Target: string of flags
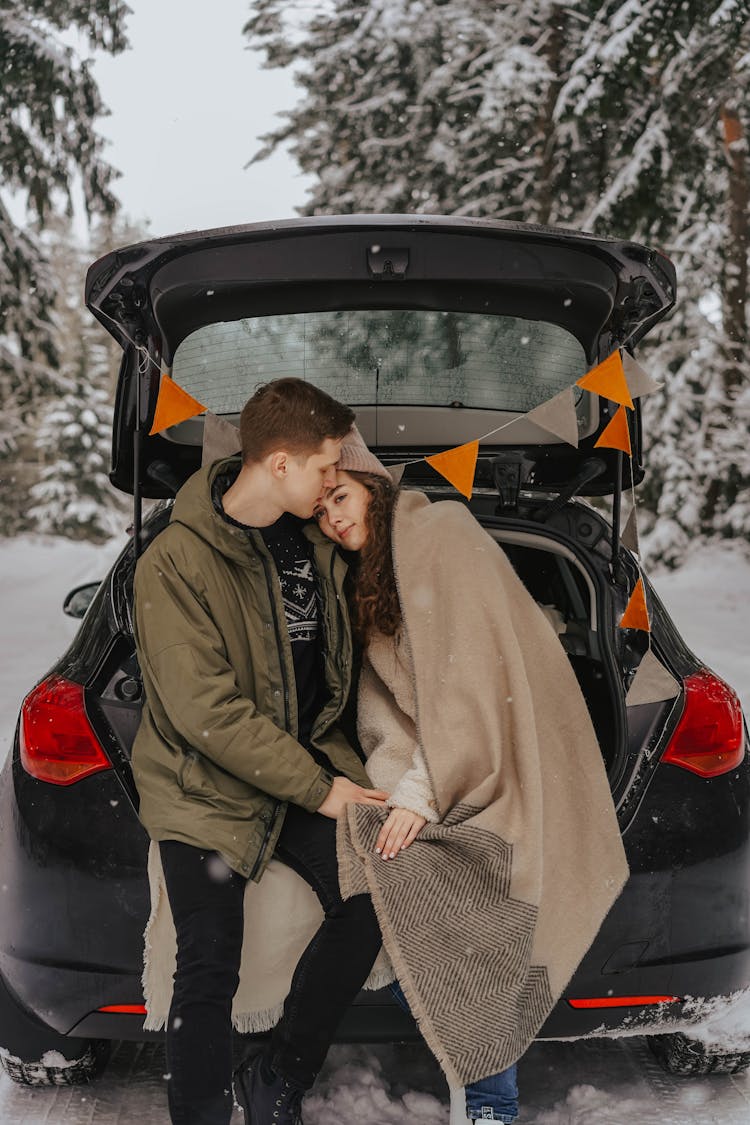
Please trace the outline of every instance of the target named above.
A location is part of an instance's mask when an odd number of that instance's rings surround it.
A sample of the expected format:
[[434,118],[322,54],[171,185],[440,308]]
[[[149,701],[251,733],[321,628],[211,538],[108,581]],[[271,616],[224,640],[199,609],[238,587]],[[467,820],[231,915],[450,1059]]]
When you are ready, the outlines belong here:
[[[638,558],[639,575],[619,623],[619,628],[639,630],[649,633],[649,649],[642,659],[627,695],[628,705],[674,698],[679,692],[679,685],[650,651],[651,627],[643,579],[641,574],[630,434],[627,411],[634,411],[634,399],[653,393],[659,386],[628,353],[617,350],[571,385],[528,412],[512,418],[501,426],[467,443],[417,460],[427,462],[463,495],[470,500],[481,442],[523,418],[573,446],[578,447],[578,428],[573,387],[579,387],[617,404],[618,408],[595,443],[595,447],[619,450],[630,459],[631,507],[620,541]],[[233,424],[219,417],[174,382],[167,372],[162,371],[157,406],[150,431],[152,435],[197,415],[204,413],[203,463],[226,451],[235,452],[239,447],[239,431]],[[409,461],[389,468],[397,484]]]

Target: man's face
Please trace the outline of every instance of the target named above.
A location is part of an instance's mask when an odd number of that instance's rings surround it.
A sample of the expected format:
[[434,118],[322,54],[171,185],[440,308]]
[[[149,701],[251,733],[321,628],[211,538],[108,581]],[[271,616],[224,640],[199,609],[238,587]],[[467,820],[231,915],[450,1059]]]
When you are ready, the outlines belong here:
[[339,458],[343,439],[326,438],[316,452],[306,457],[302,455],[288,458],[284,489],[286,510],[300,518],[310,518],[326,490],[336,486],[336,464]]

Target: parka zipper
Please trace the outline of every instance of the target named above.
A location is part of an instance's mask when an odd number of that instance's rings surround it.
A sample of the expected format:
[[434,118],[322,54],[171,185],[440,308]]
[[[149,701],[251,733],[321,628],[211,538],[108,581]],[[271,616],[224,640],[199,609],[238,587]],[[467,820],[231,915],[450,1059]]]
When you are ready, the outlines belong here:
[[[261,848],[248,878],[253,879],[259,868],[267,848],[278,814],[281,802],[276,801],[274,811],[270,819],[262,841]],[[274,597],[273,584],[269,572],[267,559],[259,552],[267,584],[276,638],[280,643],[279,622]],[[283,688],[285,729],[289,732],[290,724],[288,682],[284,657],[279,642],[280,666]]]
[[[334,609],[337,625],[336,636],[325,637],[326,641],[330,640],[329,650],[333,653],[338,646],[334,643],[339,641],[344,632],[342,628],[342,613],[340,605],[340,598],[336,590],[334,575],[336,559],[335,551],[330,554],[330,589],[336,601]],[[342,688],[336,713],[332,715],[325,726],[317,731],[314,726],[310,735],[311,740],[325,733],[340,717],[344,709],[345,698],[343,688]]]
[[279,621],[274,597],[273,584],[269,572],[267,559],[261,554],[261,559],[267,583],[276,639],[279,641],[280,667],[283,687],[284,709],[285,729],[290,733],[295,733],[290,730],[289,696],[286,666],[280,643]]

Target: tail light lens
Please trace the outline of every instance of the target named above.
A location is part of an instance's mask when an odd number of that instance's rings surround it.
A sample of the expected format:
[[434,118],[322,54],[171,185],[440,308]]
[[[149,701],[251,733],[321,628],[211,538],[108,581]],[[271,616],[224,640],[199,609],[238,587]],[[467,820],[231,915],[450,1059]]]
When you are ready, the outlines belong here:
[[711,778],[731,771],[741,764],[745,754],[743,717],[739,700],[732,688],[708,670],[703,669],[684,680],[685,694],[684,712],[661,760],[691,771],[703,778]]
[[26,698],[22,706],[19,741],[21,762],[25,770],[36,779],[58,785],[70,785],[95,772],[111,768],[111,764],[104,752],[90,724],[85,710],[83,687],[58,675],[52,675],[36,687]]
[[567,1003],[575,1009],[586,1009],[657,1005],[665,1003],[682,1002],[680,997],[669,995],[650,995],[648,996],[632,996],[567,999]]

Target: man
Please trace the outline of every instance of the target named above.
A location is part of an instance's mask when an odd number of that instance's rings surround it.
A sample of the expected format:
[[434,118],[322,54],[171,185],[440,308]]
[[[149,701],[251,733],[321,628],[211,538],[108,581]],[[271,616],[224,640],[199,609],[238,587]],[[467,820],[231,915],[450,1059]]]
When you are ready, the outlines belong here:
[[381,803],[387,794],[371,789],[363,765],[337,725],[350,688],[351,641],[342,588],[345,565],[309,518],[325,488],[331,486],[342,440],[353,424],[354,412],[299,379],[281,379],[260,388],[245,405],[240,418],[242,457],[217,462],[193,475],[177,494],[169,524],[138,560],[135,578],[135,630],[146,700],[132,756],[142,822],[159,847],[177,938],[177,965],[167,1031],[168,1096],[172,1125],[228,1125],[232,1109],[231,1003],[238,984],[246,880],[259,879],[273,854],[311,884],[323,906],[326,918],[299,961],[281,1019],[265,1051],[235,1076],[236,1091],[249,1125],[291,1125],[300,1121],[301,1096],[313,1083],[341,1017],[369,974],[382,940],[369,895],[340,899],[335,844],[336,818],[348,801]]

